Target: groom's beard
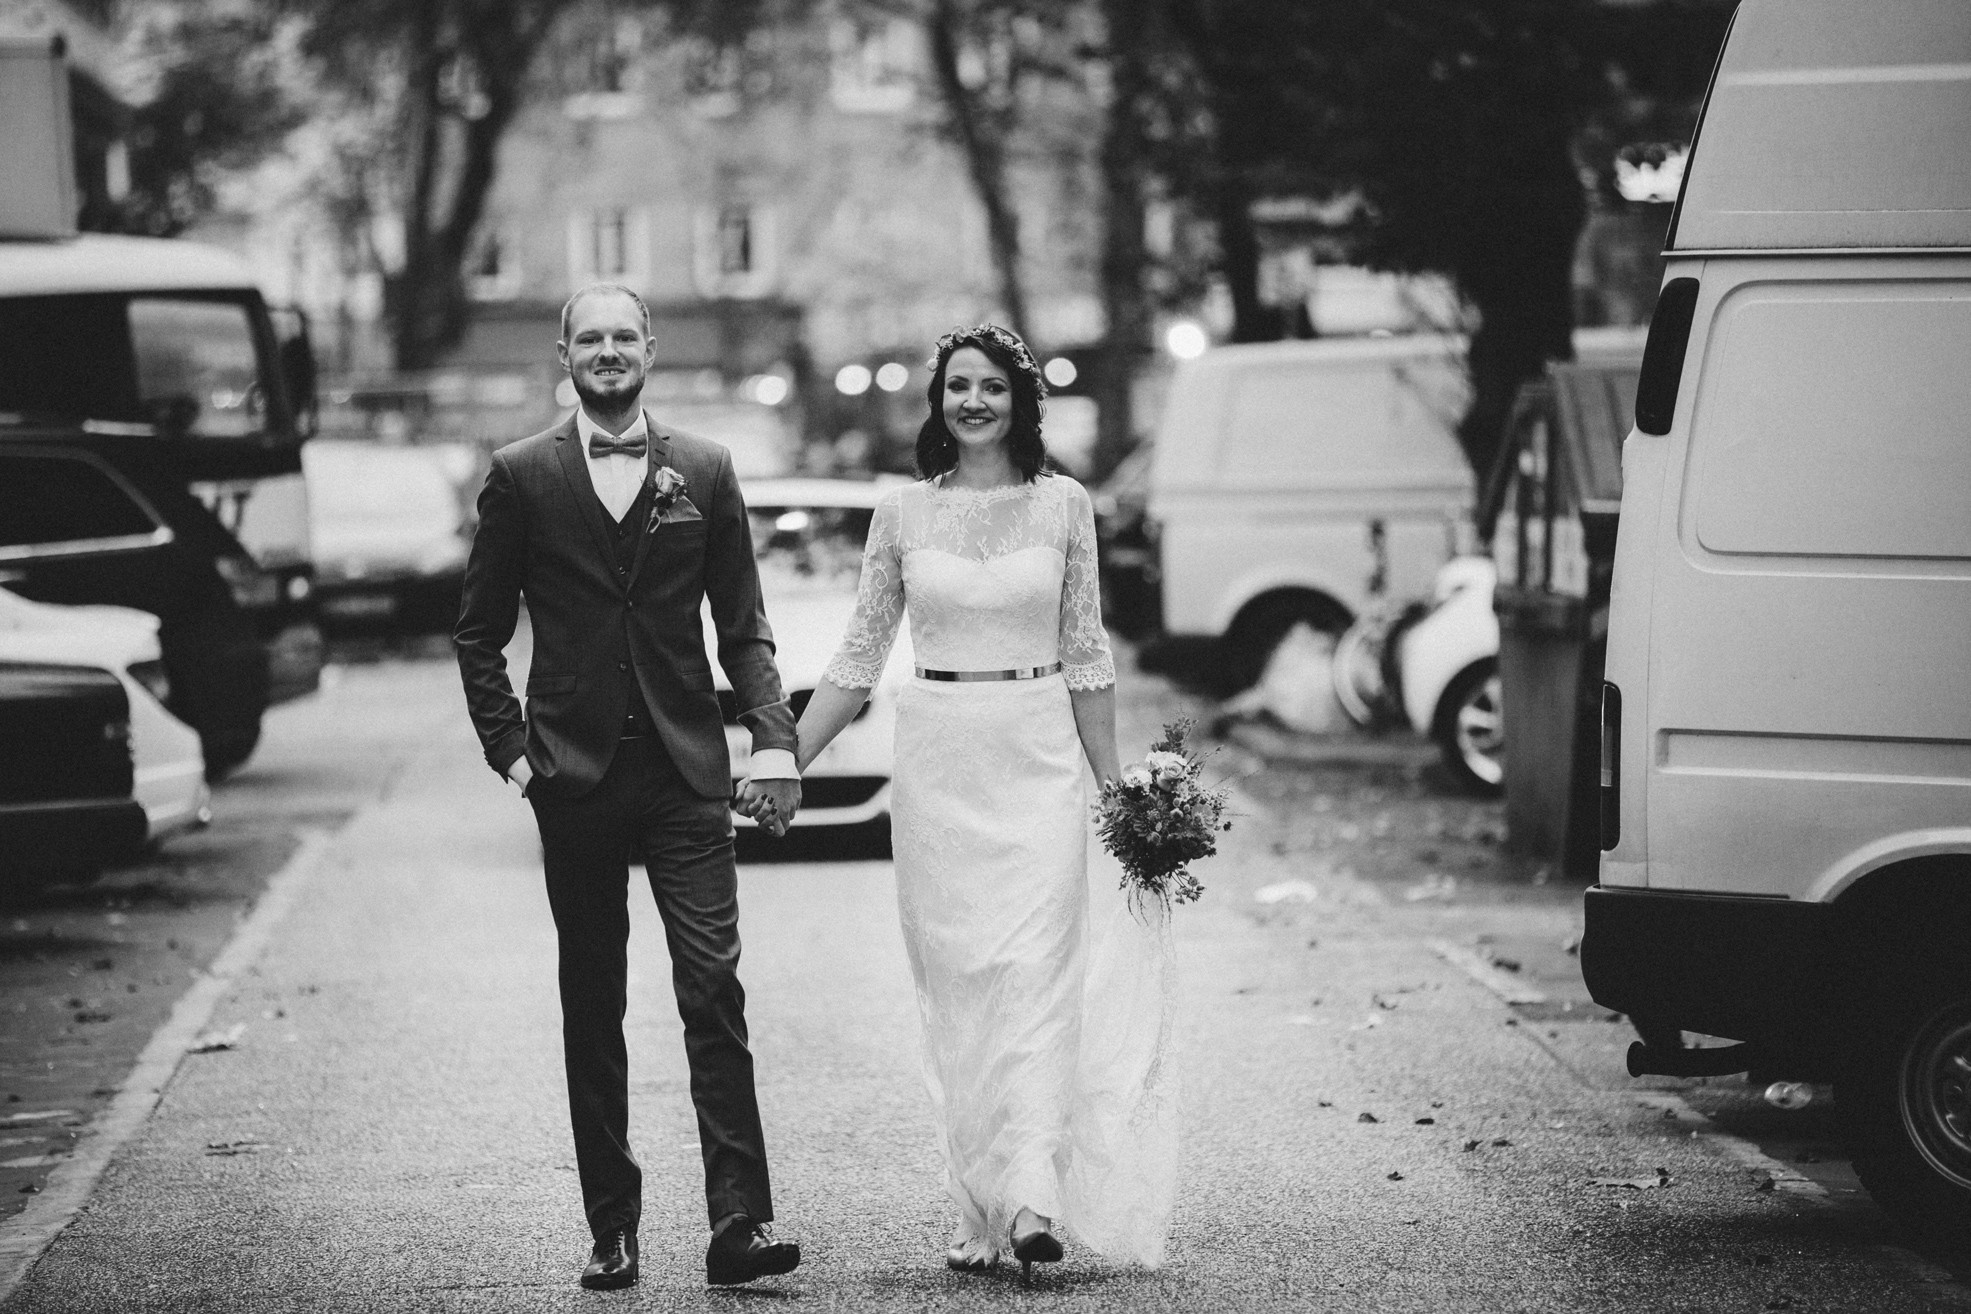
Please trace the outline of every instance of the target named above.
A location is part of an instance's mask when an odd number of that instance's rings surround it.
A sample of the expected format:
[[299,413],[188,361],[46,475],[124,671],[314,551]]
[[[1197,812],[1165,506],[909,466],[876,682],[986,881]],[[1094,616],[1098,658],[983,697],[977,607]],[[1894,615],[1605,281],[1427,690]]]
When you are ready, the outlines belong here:
[[611,386],[604,391],[578,376],[571,375],[571,382],[584,409],[594,416],[606,416],[632,411],[637,406],[645,377],[643,372],[631,366],[626,373],[611,380]]

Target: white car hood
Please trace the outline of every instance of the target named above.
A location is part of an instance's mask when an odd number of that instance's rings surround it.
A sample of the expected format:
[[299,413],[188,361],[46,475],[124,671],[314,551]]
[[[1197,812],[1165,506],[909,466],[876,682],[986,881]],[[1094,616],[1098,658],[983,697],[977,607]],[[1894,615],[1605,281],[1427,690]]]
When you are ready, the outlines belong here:
[[0,657],[16,660],[82,664],[120,671],[135,663],[160,659],[157,618],[149,613],[129,608],[103,605],[69,606],[39,603],[0,588]]
[[[776,642],[776,662],[786,691],[816,688],[825,669],[838,650],[854,613],[855,599],[853,590],[818,587],[766,591],[765,611]],[[911,670],[913,661],[907,626],[901,629],[885,670],[886,681]],[[704,614],[706,652],[713,665],[717,688],[731,688],[725,672],[718,666],[716,634],[707,608]]]

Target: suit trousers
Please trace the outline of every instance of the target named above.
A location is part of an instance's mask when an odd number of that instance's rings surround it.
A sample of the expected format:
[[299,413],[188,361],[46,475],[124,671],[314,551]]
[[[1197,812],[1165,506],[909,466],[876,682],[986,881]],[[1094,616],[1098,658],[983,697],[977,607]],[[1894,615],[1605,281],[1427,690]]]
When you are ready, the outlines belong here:
[[643,860],[665,931],[697,1115],[710,1221],[738,1211],[761,1223],[772,1220],[769,1181],[740,981],[737,891],[730,816],[726,800],[704,798],[690,788],[655,735],[623,740],[597,787],[570,801],[542,799],[533,802],[542,840],[547,891],[557,932],[565,1062],[579,1175],[587,1218],[596,1237],[616,1227],[636,1228],[641,1210],[641,1170],[628,1141],[627,1051],[624,1035],[628,933],[628,866],[633,856]]

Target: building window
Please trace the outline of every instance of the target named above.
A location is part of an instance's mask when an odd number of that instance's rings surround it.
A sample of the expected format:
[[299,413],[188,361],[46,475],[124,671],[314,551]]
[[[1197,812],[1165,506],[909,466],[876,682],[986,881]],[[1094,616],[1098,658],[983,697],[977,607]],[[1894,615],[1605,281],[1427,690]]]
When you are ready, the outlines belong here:
[[640,19],[626,15],[596,30],[575,49],[568,75],[577,89],[564,99],[564,112],[573,119],[619,120],[633,117],[640,111],[639,76],[644,34]]
[[753,298],[770,294],[775,273],[774,214],[771,207],[741,202],[701,208],[697,215],[694,265],[698,289],[703,296]]
[[518,296],[522,282],[518,242],[512,230],[491,226],[483,232],[469,258],[467,269],[468,292],[474,300],[484,301],[505,300]]
[[685,90],[694,113],[704,118],[725,118],[741,110],[744,63],[739,46],[724,43],[696,42],[687,49],[685,64]]
[[719,271],[722,277],[752,274],[754,266],[752,243],[752,211],[749,205],[728,205],[720,209],[717,222]]
[[917,27],[906,19],[892,18],[864,24],[848,19],[837,20],[831,28],[830,93],[834,104],[841,110],[858,113],[897,113],[913,104],[920,59]]
[[569,260],[571,285],[577,288],[596,281],[620,282],[639,288],[648,276],[649,231],[647,214],[641,209],[609,205],[571,215],[569,223]]

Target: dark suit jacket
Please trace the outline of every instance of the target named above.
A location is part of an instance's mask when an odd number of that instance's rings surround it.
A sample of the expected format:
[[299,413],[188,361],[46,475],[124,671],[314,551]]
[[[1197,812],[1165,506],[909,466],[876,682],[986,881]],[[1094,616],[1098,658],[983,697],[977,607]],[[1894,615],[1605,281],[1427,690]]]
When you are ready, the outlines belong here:
[[[529,795],[545,799],[576,798],[600,781],[616,750],[633,687],[639,689],[664,746],[690,786],[706,798],[730,794],[729,757],[700,617],[701,599],[710,598],[719,655],[756,748],[796,748],[794,718],[780,688],[771,630],[764,614],[749,524],[728,451],[714,442],[652,423],[649,471],[669,465],[687,480],[685,495],[638,540],[633,564],[625,574],[617,569],[614,527],[593,488],[573,415],[560,425],[496,451],[478,504],[480,520],[466,569],[455,643],[469,710],[490,766],[502,775],[525,752],[536,776]],[[535,642],[524,713],[508,677],[502,651],[513,635],[521,596],[526,596]]]

